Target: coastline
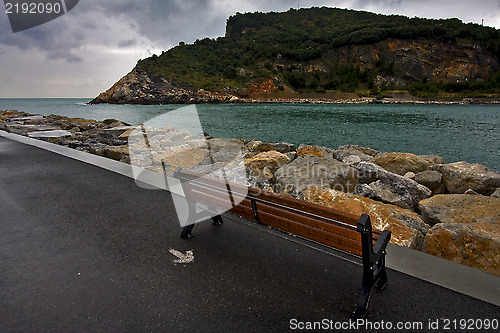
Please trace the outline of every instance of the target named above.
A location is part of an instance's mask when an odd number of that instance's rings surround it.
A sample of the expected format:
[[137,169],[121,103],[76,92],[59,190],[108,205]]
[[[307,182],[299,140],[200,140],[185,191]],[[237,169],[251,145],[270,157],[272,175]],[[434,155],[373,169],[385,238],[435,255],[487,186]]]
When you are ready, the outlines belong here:
[[236,102],[247,103],[280,103],[291,104],[295,103],[302,104],[425,104],[446,105],[469,104],[500,104],[500,99],[494,98],[474,98],[452,99],[442,98],[444,99],[429,99],[425,98],[419,99],[403,99],[386,97],[382,98],[370,97],[361,97],[356,99],[320,99],[300,98],[296,99],[274,98],[254,99],[248,98],[240,99]]
[[[417,97],[406,94],[404,96],[388,97],[363,97],[335,98],[313,97],[283,97],[268,95],[253,97],[238,97],[234,95],[203,92],[202,94],[190,92],[189,94],[183,94],[184,98],[177,96],[170,96],[166,99],[162,98],[147,98],[135,97],[133,98],[125,96],[121,99],[105,99],[95,98],[86,103],[95,105],[102,104],[125,104],[154,105],[177,104],[263,104],[267,103],[274,104],[406,104],[410,105],[414,104],[427,105],[455,105],[474,104],[495,105],[500,104],[500,98],[486,97],[479,97],[475,98],[471,97],[458,98],[454,97],[439,97],[433,98],[421,97]],[[345,93],[352,96],[355,93]]]

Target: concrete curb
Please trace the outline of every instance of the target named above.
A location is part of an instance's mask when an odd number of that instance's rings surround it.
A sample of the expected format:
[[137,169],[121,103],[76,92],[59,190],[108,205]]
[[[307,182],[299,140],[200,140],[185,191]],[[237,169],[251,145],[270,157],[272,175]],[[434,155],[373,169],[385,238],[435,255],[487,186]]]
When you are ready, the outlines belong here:
[[[388,255],[386,261],[387,267],[392,269],[420,279],[478,299],[495,305],[500,306],[500,277],[475,269],[433,256],[389,243],[387,251]],[[134,179],[134,174],[141,174],[142,183],[138,186],[150,186],[149,188],[166,190],[165,178],[160,174],[113,160],[44,141],[34,139],[0,130],[0,136],[15,141],[33,146],[93,165],[125,176]],[[171,189],[172,193],[183,195],[180,189]]]

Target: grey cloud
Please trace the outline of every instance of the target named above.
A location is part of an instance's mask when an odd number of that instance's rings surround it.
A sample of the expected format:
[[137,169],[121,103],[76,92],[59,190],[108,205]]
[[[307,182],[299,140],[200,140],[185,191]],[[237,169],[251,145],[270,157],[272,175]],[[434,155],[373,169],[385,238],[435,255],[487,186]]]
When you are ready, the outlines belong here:
[[83,60],[84,59],[76,55],[71,52],[66,52],[62,51],[62,52],[55,50],[57,51],[49,51],[47,59],[53,61],[58,60],[62,60],[66,61],[70,63],[82,62]]
[[[410,2],[407,0],[356,0],[352,5],[362,7],[370,5],[376,5],[382,7],[392,7],[397,6],[399,7],[406,2]],[[419,3],[424,3],[427,1],[425,0],[420,0]]]
[[[86,36],[94,43],[124,47],[138,46],[133,43],[133,39],[122,36],[117,36],[115,41],[104,41],[99,32],[105,29],[110,20],[117,21],[130,28],[138,34],[154,43],[153,47],[165,50],[175,45],[182,40],[189,43],[197,39],[222,36],[225,31],[225,22],[228,16],[232,15],[237,11],[244,12],[257,10],[262,11],[281,11],[296,6],[295,1],[279,0],[275,1],[259,0],[241,0],[236,2],[227,0],[154,0],[139,1],[135,0],[110,0],[106,1],[89,0],[81,2],[70,12],[60,18],[38,27],[14,34],[10,30],[8,24],[0,24],[0,44],[14,46],[21,50],[38,49],[47,52],[50,59],[62,59],[68,61],[74,61],[79,58],[73,50],[79,47]],[[301,0],[302,5],[322,5],[332,1],[311,1]]]
[[[260,0],[243,0],[238,2],[238,9],[234,10],[227,6],[232,1],[210,0],[170,0],[164,1],[160,0],[138,1],[126,0],[128,1],[107,1],[99,3],[101,10],[122,19],[140,34],[161,45],[174,45],[181,40],[189,42],[206,37],[213,37],[222,36],[225,31],[225,20],[238,11],[242,12],[259,10],[260,11],[267,11],[271,10],[280,11],[296,6],[295,1],[283,0],[274,1]],[[307,1],[311,5],[330,3],[332,1]]]
[[128,40],[122,40],[118,42],[118,46],[121,48],[125,48],[137,45],[137,40],[134,40],[130,39]]

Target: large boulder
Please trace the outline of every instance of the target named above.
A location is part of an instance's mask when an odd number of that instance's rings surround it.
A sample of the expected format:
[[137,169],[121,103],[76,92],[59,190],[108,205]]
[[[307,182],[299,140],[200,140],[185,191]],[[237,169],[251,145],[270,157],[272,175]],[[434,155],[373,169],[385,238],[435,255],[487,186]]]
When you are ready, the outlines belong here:
[[372,162],[380,166],[386,170],[393,173],[403,176],[408,172],[418,173],[419,172],[428,170],[430,167],[430,163],[426,159],[421,157],[414,154],[408,153],[392,152],[390,153],[386,153],[379,156],[373,158]]
[[160,164],[164,161],[164,166],[169,169],[166,171],[174,171],[177,167],[185,168],[194,166],[199,164],[209,159],[209,152],[207,149],[199,148],[189,148],[185,149],[180,149],[170,153],[159,154],[157,158],[155,157],[158,155],[153,154],[153,158],[157,160]]
[[245,160],[245,165],[252,170],[256,177],[262,177],[268,180],[272,179],[275,172],[281,167],[286,164],[290,162],[289,156],[274,150],[262,152],[251,158]]
[[396,244],[414,249],[420,250],[423,242],[424,237],[430,227],[425,224],[418,214],[394,205],[386,204],[367,198],[353,194],[337,191],[333,189],[313,187],[309,187],[300,193],[300,198],[320,205],[337,209],[357,215],[366,214],[370,216],[374,228],[381,230],[389,230],[392,232],[391,243]]
[[120,146],[100,145],[90,146],[89,151],[90,153],[115,160],[120,161],[125,161],[125,160],[129,155],[129,150],[127,146]]
[[478,195],[452,194],[448,195],[438,195],[422,201],[419,206],[425,221],[430,225],[434,225],[426,236],[423,249],[427,253],[483,270],[500,275],[500,199]]
[[378,154],[380,154],[380,151],[367,147],[360,146],[358,145],[349,144],[347,145],[343,145],[338,147],[338,151],[354,149],[366,155],[371,157],[375,157]]
[[0,110],[0,121],[7,121],[12,119],[15,118],[25,117],[29,115],[25,113],[20,111],[14,110],[3,110],[5,111]]
[[61,123],[61,127],[66,130],[70,130],[87,131],[94,128],[98,127],[99,123],[98,121],[88,119],[80,118],[69,118],[65,121]]
[[418,156],[426,160],[430,165],[432,167],[438,164],[445,164],[445,163],[444,159],[440,156],[436,155],[420,155]]
[[349,164],[356,164],[362,161],[369,161],[373,159],[373,157],[364,153],[361,151],[355,148],[349,147],[345,147],[347,148],[343,148],[336,150],[333,151],[333,157],[338,160],[344,163]]
[[292,162],[281,167],[274,175],[276,181],[275,192],[282,193],[287,188],[292,190],[287,191],[290,195],[295,196],[305,188],[312,185],[323,187],[334,188],[346,192],[353,192],[358,182],[358,173],[356,169],[332,158],[320,157],[312,155],[299,157]]
[[187,167],[186,170],[199,174],[217,178],[222,179],[229,182],[249,186],[255,187],[254,184],[250,183],[247,173],[251,173],[251,171],[238,161],[233,161],[229,163],[222,162],[218,162],[211,164],[199,164],[191,167]]
[[254,154],[257,154],[261,152],[271,151],[274,150],[279,152],[285,154],[296,151],[297,150],[294,144],[284,142],[274,143],[267,143],[257,140],[250,140],[246,145],[246,150]]
[[485,271],[500,276],[500,224],[496,224],[485,222],[479,222],[470,224],[450,223],[440,223],[431,228],[425,238],[423,246],[423,251],[429,254]]
[[325,147],[319,146],[314,146],[301,144],[297,150],[297,156],[299,157],[303,157],[311,155],[313,156],[320,157],[331,157],[332,155],[333,150]]
[[432,171],[428,170],[430,171],[424,171],[420,172],[415,175],[414,179],[416,182],[425,186],[432,190],[438,189],[442,184],[442,175],[440,172],[436,171]]
[[[388,171],[384,169],[380,166],[371,162],[363,162],[359,163],[356,167],[359,173],[359,177],[360,183],[368,184],[372,191],[365,191],[373,194],[373,199],[377,199],[382,201],[396,204],[404,208],[408,208],[415,209],[420,201],[429,197],[432,194],[430,189],[410,179]],[[364,193],[357,192],[359,195]]]
[[360,188],[360,192],[356,189],[354,193],[387,203],[393,204],[406,209],[415,210],[419,202],[423,197],[411,191],[411,188],[406,186],[402,183],[395,182],[386,179],[382,180],[378,180],[368,185],[364,184],[364,187]]
[[443,177],[443,183],[450,193],[461,194],[470,189],[484,195],[491,195],[500,185],[500,172],[489,168],[480,164],[470,164],[466,162],[455,162],[457,163],[445,164],[440,164],[433,167],[433,169],[440,172]]
[[486,222],[496,224],[500,224],[500,199],[494,197],[490,197],[479,195],[452,194],[446,195],[436,195],[430,198],[421,201],[418,206],[426,223],[432,226],[439,223],[457,223],[468,224],[482,222]]

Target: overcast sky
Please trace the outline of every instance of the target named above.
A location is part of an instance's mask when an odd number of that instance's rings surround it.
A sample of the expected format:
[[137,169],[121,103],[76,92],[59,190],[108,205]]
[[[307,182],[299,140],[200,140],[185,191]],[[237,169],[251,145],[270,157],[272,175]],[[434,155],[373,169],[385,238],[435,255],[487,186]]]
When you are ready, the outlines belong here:
[[12,33],[6,13],[1,4],[0,23],[0,97],[95,97],[131,70],[138,60],[168,49],[182,41],[189,43],[205,37],[218,37],[224,35],[226,19],[237,12],[272,11],[285,11],[292,7],[324,6],[364,10],[386,14],[399,14],[411,17],[440,18],[456,17],[465,22],[481,23],[482,18],[485,25],[500,28],[500,0],[341,0],[337,1],[289,0],[139,0],[80,0],[79,4],[65,15],[45,24],[22,32]]

